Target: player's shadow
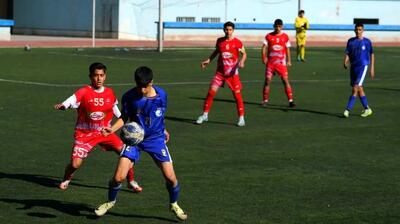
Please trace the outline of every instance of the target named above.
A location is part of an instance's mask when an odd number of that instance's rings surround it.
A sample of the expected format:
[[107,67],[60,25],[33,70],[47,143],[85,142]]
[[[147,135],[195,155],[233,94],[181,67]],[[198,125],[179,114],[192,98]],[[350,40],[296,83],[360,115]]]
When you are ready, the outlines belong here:
[[[0,172],[0,179],[4,179],[2,178],[9,179],[20,180],[32,183],[43,186],[43,187],[52,188],[57,188],[59,183],[60,183],[60,178],[58,177],[33,174],[10,174],[2,172]],[[108,190],[108,188],[105,183],[104,187],[100,186],[90,185],[78,183],[79,179],[74,179],[70,184],[70,186],[76,186],[80,187],[89,188],[103,189]],[[131,191],[123,189],[122,191],[127,191],[131,192]],[[105,179],[106,184],[109,180]]]
[[[338,113],[333,113],[329,112],[319,111],[308,109],[297,107],[293,108],[289,108],[289,107],[285,105],[269,104],[265,107],[261,107],[261,104],[256,102],[244,101],[245,106],[246,105],[254,105],[259,107],[263,109],[278,110],[285,112],[303,112],[315,114],[330,116],[342,118],[342,114]],[[219,99],[215,98],[214,101],[232,103],[236,104],[235,100],[227,99]],[[198,97],[191,97],[191,99],[200,100],[204,100],[204,98]]]
[[[85,204],[79,203],[65,202],[56,200],[46,199],[15,199],[1,198],[0,201],[3,202],[13,204],[20,204],[23,206],[15,209],[20,210],[29,210],[35,207],[49,208],[68,215],[73,216],[80,216],[85,217],[88,219],[99,219],[94,213],[94,209],[89,206]],[[155,216],[148,216],[129,214],[121,214],[113,212],[107,212],[107,215],[122,217],[130,218],[151,219],[162,221],[171,222],[177,222],[176,220]],[[53,218],[57,217],[56,215],[47,213],[29,212],[26,215],[41,218]]]

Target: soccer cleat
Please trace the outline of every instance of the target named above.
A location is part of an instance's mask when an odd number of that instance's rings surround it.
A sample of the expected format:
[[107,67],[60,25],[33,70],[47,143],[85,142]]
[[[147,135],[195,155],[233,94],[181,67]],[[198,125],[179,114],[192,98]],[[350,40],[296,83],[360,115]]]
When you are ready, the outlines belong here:
[[104,203],[100,205],[100,206],[95,209],[95,214],[98,216],[102,216],[110,209],[115,205],[115,201],[110,201],[105,203]]
[[66,190],[68,187],[71,180],[63,180],[59,185],[59,189],[64,190]]
[[262,101],[261,103],[261,107],[267,107],[268,105],[268,101],[266,100],[267,101]]
[[240,115],[239,120],[237,124],[238,127],[242,127],[245,126],[245,121],[243,116],[241,116]]
[[365,110],[361,113],[361,117],[367,117],[371,115],[372,115],[373,112],[371,112],[373,111],[369,108]]
[[196,119],[196,124],[202,124],[203,122],[207,122],[208,120],[208,116],[207,116],[203,114],[204,115],[199,116],[197,120]]
[[290,108],[294,108],[296,105],[292,100],[290,103],[289,101],[289,106]]
[[345,110],[343,113],[343,117],[346,118],[350,117],[349,116],[349,110]]
[[132,181],[128,183],[128,188],[133,190],[134,193],[138,193],[142,192],[143,188],[135,181]]
[[179,220],[183,221],[187,219],[188,216],[187,215],[179,206],[176,202],[170,204],[170,208],[171,212],[173,212]]

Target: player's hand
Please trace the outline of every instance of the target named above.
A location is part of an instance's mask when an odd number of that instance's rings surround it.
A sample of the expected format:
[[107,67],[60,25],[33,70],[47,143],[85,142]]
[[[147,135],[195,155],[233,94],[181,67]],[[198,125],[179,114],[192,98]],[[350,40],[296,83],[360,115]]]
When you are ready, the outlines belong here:
[[169,140],[170,138],[170,135],[168,131],[166,130],[164,130],[165,138],[165,139],[166,144]]
[[57,110],[66,110],[65,106],[62,104],[57,104],[53,106],[55,107],[54,108]]
[[346,63],[343,64],[344,69],[348,69],[346,68],[348,67]]
[[291,62],[292,61],[288,61],[287,63],[287,67],[290,67],[292,65]]
[[266,57],[262,59],[262,63],[266,65],[267,65],[268,61],[268,59]]
[[209,64],[211,60],[209,59],[206,60],[201,63],[201,68],[203,69]]
[[111,134],[112,132],[112,131],[111,127],[103,127],[103,129],[101,131],[104,136],[107,136]]

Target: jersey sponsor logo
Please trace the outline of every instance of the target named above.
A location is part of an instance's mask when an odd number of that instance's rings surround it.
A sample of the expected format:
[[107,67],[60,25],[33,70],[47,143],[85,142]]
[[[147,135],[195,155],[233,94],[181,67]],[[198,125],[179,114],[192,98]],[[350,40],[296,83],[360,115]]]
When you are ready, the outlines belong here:
[[275,45],[272,46],[272,49],[275,51],[280,51],[284,48],[280,45],[275,44]]
[[366,48],[366,46],[364,44],[362,47],[362,50],[365,50]]
[[155,114],[157,117],[161,117],[162,115],[162,109],[161,108],[157,108],[155,112]]
[[271,57],[283,57],[283,54],[282,54],[278,52],[273,52],[268,55]]
[[105,114],[103,112],[97,111],[99,112],[93,112],[89,114],[91,115],[89,115],[91,119],[96,121],[101,120],[105,117]]
[[232,53],[228,52],[222,52],[222,58],[226,59],[231,58],[233,57]]

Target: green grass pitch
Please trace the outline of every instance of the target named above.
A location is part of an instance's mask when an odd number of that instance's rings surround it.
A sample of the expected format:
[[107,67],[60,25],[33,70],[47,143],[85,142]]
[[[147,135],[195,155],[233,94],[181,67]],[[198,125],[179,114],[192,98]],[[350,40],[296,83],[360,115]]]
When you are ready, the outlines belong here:
[[240,71],[246,114],[246,127],[236,128],[237,117],[234,100],[229,89],[220,89],[209,116],[209,122],[199,126],[192,124],[201,113],[203,101],[215,69],[215,61],[205,70],[200,70],[200,62],[211,54],[211,49],[167,50],[162,54],[152,51],[101,49],[33,49],[27,52],[20,49],[0,49],[0,133],[1,139],[0,162],[0,223],[173,223],[178,221],[168,209],[168,196],[160,172],[146,153],[136,167],[136,178],[145,189],[141,194],[130,193],[125,185],[119,195],[117,205],[106,215],[99,219],[94,218],[93,208],[106,200],[107,184],[115,169],[117,155],[96,149],[84,163],[67,191],[61,191],[56,187],[69,158],[76,112],[72,110],[63,112],[54,110],[53,105],[67,98],[80,86],[89,82],[87,66],[96,60],[105,63],[109,69],[106,83],[111,84],[119,98],[131,86],[133,69],[141,65],[151,66],[155,73],[155,81],[169,93],[169,105],[166,117],[166,125],[171,134],[169,147],[181,187],[180,203],[189,215],[188,223],[350,223],[400,223],[400,83],[399,72],[400,48],[376,47],[376,81],[366,77],[365,91],[374,114],[367,118],[359,117],[362,107],[358,100],[348,120],[341,118],[350,90],[347,71],[342,68],[344,48],[307,48],[307,63],[294,62],[289,71],[297,107],[289,110],[282,85],[277,76],[273,81],[269,108],[260,107],[264,69],[259,57],[260,49],[249,49],[246,67]]

